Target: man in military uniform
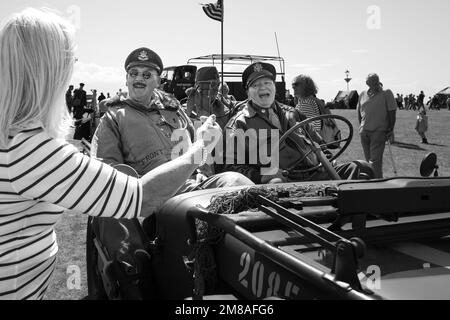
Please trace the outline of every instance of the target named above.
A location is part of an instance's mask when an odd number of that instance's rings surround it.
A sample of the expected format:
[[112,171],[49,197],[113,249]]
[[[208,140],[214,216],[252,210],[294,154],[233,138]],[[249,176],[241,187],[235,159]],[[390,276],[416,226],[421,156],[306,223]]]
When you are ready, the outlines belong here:
[[223,129],[229,120],[233,109],[233,104],[225,105],[219,97],[219,91],[220,83],[219,74],[216,67],[203,67],[198,70],[196,75],[195,86],[187,92],[188,96],[187,107],[187,113],[191,118],[195,119],[201,116],[208,116],[212,114],[216,115],[217,122],[220,126]]
[[[108,109],[102,118],[93,138],[91,149],[91,154],[106,163],[114,166],[124,164],[131,167],[141,176],[163,164],[172,160],[174,155],[178,155],[179,137],[186,141],[192,141],[194,134],[194,128],[189,118],[181,108],[179,101],[172,96],[158,89],[163,65],[161,58],[154,52],[147,48],[139,48],[131,53],[126,60],[125,69],[127,73],[126,80],[129,93],[128,98],[123,100],[116,98],[108,101]],[[149,282],[151,278],[148,256],[145,252],[145,240],[140,237],[139,222],[148,233],[153,229],[152,224],[152,217],[145,221],[128,220],[118,221],[114,219],[102,218],[95,218],[92,223],[92,230],[97,230],[95,235],[100,241],[110,257],[114,257],[114,261],[123,261],[139,270],[139,293],[145,297],[152,286]],[[247,177],[235,172],[227,172],[209,177],[194,177],[190,179],[179,189],[178,194],[200,189],[254,184]],[[120,279],[126,282],[129,276],[116,270],[116,274],[111,278]],[[177,137],[176,141],[171,141],[173,136]]]
[[[281,136],[294,126],[297,121],[306,120],[305,116],[297,113],[293,108],[275,101],[276,89],[275,83],[276,71],[273,65],[265,63],[254,63],[245,70],[242,77],[242,82],[247,92],[248,100],[243,107],[228,123],[224,134],[226,142],[225,165],[225,170],[240,172],[258,184],[287,182],[292,180],[286,176],[286,170],[295,165],[299,169],[305,169],[312,168],[319,164],[319,160],[315,153],[311,152],[311,142],[302,131],[294,132],[280,146],[278,143]],[[369,163],[352,162],[341,165],[332,165],[343,180],[347,178],[354,179],[358,178],[361,172],[367,173],[370,177],[371,171]],[[329,173],[321,168],[296,179],[321,180],[330,179]],[[321,145],[325,142],[310,124],[305,129],[313,140]],[[270,162],[270,168],[267,160],[275,160],[279,161],[275,164]],[[266,154],[261,155],[261,150],[265,150]],[[301,158],[305,158],[301,163],[297,163]],[[264,172],[263,168],[272,170]],[[262,159],[265,155],[267,159]]]
[[[117,100],[109,105],[111,106],[102,119],[93,138],[92,147],[92,155],[111,165],[125,164],[135,169],[140,176],[173,159],[173,153],[178,152],[179,138],[171,140],[174,135],[186,140],[193,140],[194,130],[192,123],[187,115],[181,108],[179,101],[172,96],[158,89],[163,65],[161,58],[154,52],[147,48],[140,48],[133,51],[126,60],[125,69],[127,73],[126,81],[130,97],[124,100]],[[234,172],[229,172],[197,180],[191,179],[180,189],[179,193],[205,188],[252,184],[247,178]]]

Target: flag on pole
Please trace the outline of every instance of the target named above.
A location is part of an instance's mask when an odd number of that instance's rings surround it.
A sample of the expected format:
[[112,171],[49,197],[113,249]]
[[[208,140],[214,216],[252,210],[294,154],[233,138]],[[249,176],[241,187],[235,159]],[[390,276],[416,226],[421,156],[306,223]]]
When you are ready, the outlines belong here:
[[208,17],[214,20],[218,21],[222,21],[223,17],[223,11],[222,0],[219,0],[215,3],[205,4],[202,5],[205,13]]

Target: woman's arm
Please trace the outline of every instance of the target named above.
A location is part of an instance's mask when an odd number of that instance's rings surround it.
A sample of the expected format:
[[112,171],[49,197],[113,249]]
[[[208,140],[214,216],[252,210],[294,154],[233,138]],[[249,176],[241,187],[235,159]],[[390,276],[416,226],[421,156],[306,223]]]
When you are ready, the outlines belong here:
[[148,173],[141,178],[143,186],[143,202],[141,212],[141,216],[146,217],[159,208],[169,199],[176,194],[180,187],[186,180],[190,178],[199,165],[198,161],[194,161],[197,159],[202,159],[202,154],[204,149],[202,143],[196,142],[189,151],[182,156],[176,159],[158,167]]
[[143,202],[141,212],[141,216],[145,217],[149,215],[154,211],[158,209],[170,198],[174,196],[187,179],[191,177],[194,172],[205,159],[206,155],[210,155],[222,135],[221,129],[215,121],[215,116],[211,116],[197,132],[198,141],[182,156],[156,168],[145,175],[141,179],[143,186]]

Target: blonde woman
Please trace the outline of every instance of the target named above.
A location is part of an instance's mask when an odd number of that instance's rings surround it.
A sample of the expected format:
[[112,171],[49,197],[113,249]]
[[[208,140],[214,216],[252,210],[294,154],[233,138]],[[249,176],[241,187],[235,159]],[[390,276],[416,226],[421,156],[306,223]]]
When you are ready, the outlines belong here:
[[170,198],[197,168],[194,159],[203,159],[215,147],[214,143],[203,142],[203,135],[221,135],[213,116],[198,130],[198,141],[182,156],[153,170],[140,179],[129,177],[104,164],[81,154],[73,147],[64,141],[67,131],[69,115],[64,103],[64,93],[71,78],[75,59],[74,55],[73,26],[55,14],[34,9],[27,9],[8,19],[0,29],[0,229],[0,299],[42,299],[48,286],[56,261],[57,246],[54,225],[60,215],[67,209],[94,216],[121,218],[134,218],[148,215]]

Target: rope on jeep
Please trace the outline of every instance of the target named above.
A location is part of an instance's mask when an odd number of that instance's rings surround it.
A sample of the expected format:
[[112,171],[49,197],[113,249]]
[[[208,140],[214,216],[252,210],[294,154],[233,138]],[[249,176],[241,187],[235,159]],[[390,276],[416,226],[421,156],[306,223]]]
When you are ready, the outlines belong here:
[[[329,188],[336,188],[331,184],[311,184],[307,185],[296,185],[288,187],[277,187],[255,186],[213,196],[207,209],[210,214],[236,214],[247,211],[257,211],[259,204],[256,198],[260,195],[267,198],[272,201],[277,202],[281,198],[287,198],[314,197],[326,195]],[[220,242],[224,235],[224,231],[220,229],[210,225],[205,221],[196,218],[197,243],[193,245],[195,246],[191,255],[194,261],[194,296],[201,297],[209,293],[213,293],[217,287],[218,279],[214,254],[212,247]]]

